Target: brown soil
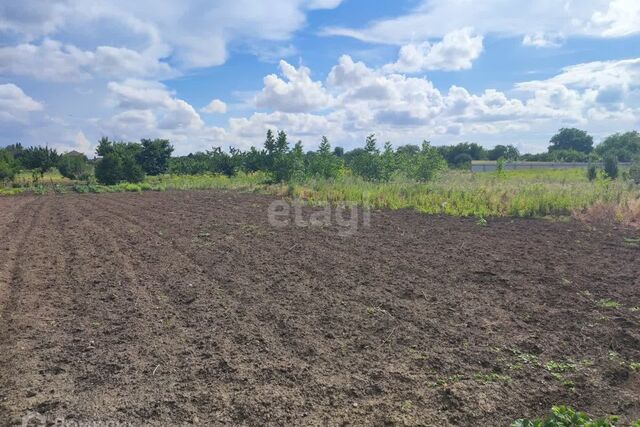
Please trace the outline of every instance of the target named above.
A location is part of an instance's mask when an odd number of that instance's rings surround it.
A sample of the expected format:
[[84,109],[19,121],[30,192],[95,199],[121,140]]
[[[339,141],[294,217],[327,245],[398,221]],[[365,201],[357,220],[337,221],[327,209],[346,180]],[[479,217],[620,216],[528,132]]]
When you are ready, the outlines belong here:
[[126,422],[136,425],[507,425],[516,417],[542,415],[554,404],[568,404],[596,415],[619,413],[626,420],[640,416],[640,373],[633,370],[640,361],[640,249],[633,231],[613,228],[593,229],[577,222],[499,219],[482,226],[472,219],[430,216],[408,211],[372,212],[370,225],[348,236],[338,226],[273,228],[267,222],[267,209],[272,197],[222,192],[169,192],[0,198],[0,425],[17,425],[28,411],[79,422]]

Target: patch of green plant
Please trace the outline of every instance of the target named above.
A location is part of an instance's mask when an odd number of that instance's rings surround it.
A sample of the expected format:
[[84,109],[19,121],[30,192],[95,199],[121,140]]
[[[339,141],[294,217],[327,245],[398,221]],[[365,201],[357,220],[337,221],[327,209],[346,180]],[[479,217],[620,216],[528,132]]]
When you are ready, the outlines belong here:
[[620,307],[620,303],[616,301],[609,299],[602,299],[597,302],[597,306],[604,308],[612,309]]
[[625,238],[624,237],[623,242],[626,246],[635,247],[640,247],[640,238]]
[[32,189],[33,193],[37,195],[43,195],[47,193],[47,187],[43,185],[39,184],[37,185],[35,185]]
[[575,389],[575,383],[571,380],[562,375],[561,373],[557,372],[551,372],[550,374],[553,378],[561,383],[565,387],[571,390]]
[[[578,411],[566,406],[556,406],[551,409],[551,414],[541,419],[520,419],[513,422],[510,427],[616,427],[619,417],[610,415],[599,419],[594,419],[585,413]],[[633,427],[640,427],[640,420],[633,424]]]
[[549,361],[543,366],[547,371],[555,373],[562,373],[571,371],[575,371],[577,369],[577,365],[574,363]]
[[413,404],[411,400],[405,400],[401,405],[401,410],[404,412],[409,412],[413,410]]
[[537,355],[522,352],[517,349],[511,349],[511,352],[522,362],[526,364],[533,365],[539,365],[539,359]]
[[636,362],[630,362],[628,365],[629,369],[633,372],[640,372],[640,363]]

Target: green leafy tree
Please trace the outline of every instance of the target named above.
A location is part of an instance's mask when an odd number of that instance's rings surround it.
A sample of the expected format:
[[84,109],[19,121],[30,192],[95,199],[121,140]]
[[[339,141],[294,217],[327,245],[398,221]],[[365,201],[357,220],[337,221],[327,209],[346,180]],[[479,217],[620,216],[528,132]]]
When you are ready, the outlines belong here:
[[16,174],[19,172],[19,164],[15,159],[11,151],[4,149],[0,149],[0,181],[8,180],[10,181],[14,179]]
[[385,142],[384,147],[382,153],[380,157],[380,179],[384,181],[389,181],[398,170],[398,160],[395,152],[390,142]]
[[89,180],[92,174],[92,168],[87,158],[84,154],[73,152],[67,153],[60,156],[57,167],[62,176],[75,180]]
[[141,139],[141,149],[137,156],[137,160],[140,165],[146,174],[154,176],[167,172],[169,160],[174,149],[169,140],[161,139]]
[[357,175],[368,181],[373,181],[380,180],[382,175],[381,170],[381,162],[379,150],[376,146],[376,139],[374,134],[367,136],[364,149],[358,150],[353,150],[348,157],[349,161],[349,165],[355,175]]
[[557,150],[574,150],[583,153],[589,153],[593,151],[593,137],[589,135],[586,131],[575,128],[561,128],[557,134],[552,137],[550,141],[549,152]]
[[292,175],[292,158],[289,152],[289,146],[286,132],[282,130],[278,132],[276,140],[274,139],[272,130],[268,130],[265,145],[267,170],[271,175],[274,182],[284,182],[289,181]]
[[488,151],[488,159],[495,161],[501,158],[503,158],[510,161],[514,161],[518,159],[520,155],[519,150],[515,146],[511,145],[496,145],[494,148]]
[[471,168],[473,158],[467,153],[459,153],[454,159],[451,166],[460,169],[470,170]]
[[45,147],[36,146],[34,147],[30,147],[22,151],[20,157],[20,162],[25,169],[29,169],[37,171],[41,177],[52,168],[56,166],[59,156],[56,150]]
[[290,181],[296,182],[300,182],[304,180],[306,174],[305,171],[305,162],[303,150],[302,141],[298,141],[294,146],[289,155],[291,160],[291,166]]
[[95,169],[95,175],[98,182],[105,185],[113,185],[123,180],[123,163],[121,157],[112,152],[109,152],[102,156],[102,157],[98,162]]
[[420,151],[415,157],[415,166],[409,175],[413,179],[424,182],[433,180],[442,172],[447,169],[447,162],[436,148],[432,146],[429,141],[423,141]]
[[437,147],[438,151],[445,159],[450,167],[457,167],[456,160],[460,158],[458,157],[461,154],[466,154],[473,160],[484,160],[488,158],[488,151],[483,147],[476,143],[471,143],[465,142],[449,146],[441,146]]
[[596,153],[602,157],[613,155],[617,157],[618,161],[623,162],[631,162],[635,158],[640,155],[640,133],[633,131],[632,132],[618,133],[608,136],[604,141],[595,148]]
[[144,171],[137,159],[142,148],[140,144],[136,143],[115,142],[111,141],[107,138],[102,138],[99,142],[96,152],[101,158],[96,165],[95,172],[96,178],[101,184],[112,185],[124,181],[132,183],[141,182],[144,178]]
[[269,130],[267,130],[264,146],[266,153],[267,156],[271,156],[274,154],[276,147],[276,143],[273,132],[270,128]]
[[334,154],[332,153],[330,144],[326,136],[323,136],[318,151],[314,155],[310,157],[309,164],[309,173],[314,176],[326,179],[331,179],[339,176],[342,168],[342,160]]
[[254,172],[260,170],[266,170],[268,166],[266,150],[259,150],[252,146],[249,151],[245,153],[243,160],[242,166],[245,171],[250,172]]

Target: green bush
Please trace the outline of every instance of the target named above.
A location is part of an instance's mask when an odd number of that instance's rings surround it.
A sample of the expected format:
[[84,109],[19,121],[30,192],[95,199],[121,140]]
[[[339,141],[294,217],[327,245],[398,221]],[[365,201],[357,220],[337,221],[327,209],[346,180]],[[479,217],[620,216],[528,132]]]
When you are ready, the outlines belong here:
[[57,166],[59,171],[62,176],[73,180],[89,180],[93,172],[86,156],[78,153],[66,153],[59,157]]
[[18,164],[13,157],[11,153],[5,150],[0,150],[0,181],[8,180],[12,181],[19,170]]
[[619,172],[618,161],[616,156],[610,155],[604,159],[604,171],[607,176],[612,179],[617,179]]
[[640,184],[640,158],[637,158],[633,163],[629,170],[629,178],[637,184]]
[[595,180],[597,178],[598,168],[595,164],[592,163],[588,165],[587,172],[587,177],[590,182]]
[[[542,419],[535,420],[523,419],[517,420],[511,424],[511,427],[615,427],[619,419],[617,416],[610,416],[600,419],[593,419],[585,413],[577,411],[565,406],[557,406],[552,408],[550,415]],[[640,427],[640,420],[638,420],[632,427]]]

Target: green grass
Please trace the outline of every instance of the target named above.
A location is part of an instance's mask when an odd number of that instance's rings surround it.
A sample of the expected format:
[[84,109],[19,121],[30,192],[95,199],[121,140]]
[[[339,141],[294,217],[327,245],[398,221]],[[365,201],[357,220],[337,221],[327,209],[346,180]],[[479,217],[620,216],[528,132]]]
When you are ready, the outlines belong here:
[[498,216],[533,217],[548,216],[566,216],[600,202],[619,205],[640,197],[638,187],[625,182],[600,179],[590,183],[582,169],[553,170],[537,170],[505,171],[500,177],[493,173],[475,173],[452,171],[448,172],[434,182],[424,183],[402,180],[385,183],[366,182],[354,177],[346,177],[336,181],[311,181],[291,186],[290,195],[308,200],[315,203],[353,201],[376,208],[388,208],[392,209],[411,208],[425,213],[483,217]]
[[265,183],[269,177],[265,173],[257,172],[251,174],[239,173],[232,177],[228,177],[223,175],[208,174],[196,175],[163,175],[155,177],[147,177],[144,182],[155,189],[170,190],[193,190],[216,189],[230,189],[244,191],[251,191],[264,190],[266,187]]
[[44,178],[33,181],[31,172],[22,172],[11,188],[0,187],[0,196],[8,196],[26,192],[30,192],[38,195],[69,192],[84,193],[138,192],[145,191],[188,190],[225,189],[244,191],[256,191],[260,190],[267,191],[266,183],[268,176],[263,173],[246,174],[240,173],[231,178],[223,175],[208,174],[188,176],[178,175],[166,175],[146,177],[144,181],[136,184],[128,183],[122,183],[108,186],[99,184],[74,181],[62,177],[56,170],[45,173]]
[[533,169],[529,170],[505,171],[499,175],[494,172],[474,173],[459,171],[448,171],[433,182],[423,183],[401,179],[385,182],[367,182],[352,176],[346,176],[332,181],[311,179],[300,183],[269,185],[267,175],[261,172],[250,174],[241,173],[233,177],[210,174],[192,176],[176,175],[165,175],[147,178],[141,184],[121,184],[110,186],[72,182],[61,177],[57,171],[52,171],[36,183],[28,180],[32,178],[31,172],[22,173],[15,188],[0,188],[0,195],[11,195],[24,191],[30,191],[39,194],[53,192],[63,186],[80,193],[99,192],[225,189],[244,191],[256,191],[303,199],[313,204],[353,202],[375,208],[400,209],[407,208],[430,214],[442,214],[458,216],[472,216],[480,218],[508,216],[521,217],[569,216],[600,203],[617,207],[638,203],[640,191],[638,186],[622,180],[613,181],[600,178],[593,182],[587,180],[585,171],[581,169],[550,170]]

